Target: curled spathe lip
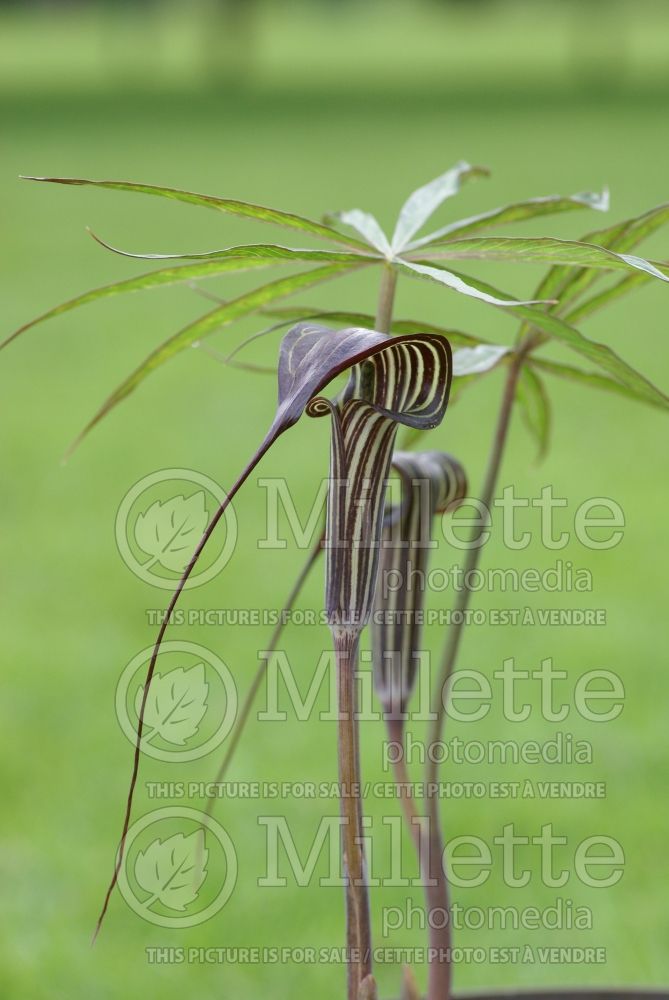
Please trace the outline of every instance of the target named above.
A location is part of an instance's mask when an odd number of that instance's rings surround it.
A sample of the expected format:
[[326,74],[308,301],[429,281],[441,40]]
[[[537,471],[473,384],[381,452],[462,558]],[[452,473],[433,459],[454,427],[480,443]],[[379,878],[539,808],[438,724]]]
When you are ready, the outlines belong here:
[[[346,387],[336,400],[312,395],[306,405],[307,414],[314,417],[330,414],[332,421],[330,476],[326,538],[326,611],[331,627],[358,633],[367,622],[373,605],[379,558],[378,544],[382,532],[386,483],[398,424],[427,429],[440,423],[447,406],[452,367],[450,348],[446,339],[432,335],[415,335],[398,338],[356,329],[344,331],[342,343],[325,328],[301,326],[286,335],[287,348],[279,374],[290,394],[297,382],[297,394],[304,391],[298,374],[310,373],[304,384],[319,380],[323,362],[341,372],[341,357],[355,358]],[[324,359],[323,343],[332,348],[332,355]]]

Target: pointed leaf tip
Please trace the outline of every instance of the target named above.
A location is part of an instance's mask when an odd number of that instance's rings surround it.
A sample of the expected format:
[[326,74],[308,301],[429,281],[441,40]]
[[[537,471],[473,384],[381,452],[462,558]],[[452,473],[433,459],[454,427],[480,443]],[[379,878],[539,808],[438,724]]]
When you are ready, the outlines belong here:
[[472,237],[450,241],[441,249],[433,252],[433,258],[440,260],[474,259],[479,260],[521,262],[545,262],[555,265],[612,270],[633,268],[665,281],[669,281],[666,265],[652,262],[637,256],[613,251],[607,247],[590,242],[542,237],[533,238],[517,237]]
[[326,220],[335,220],[356,230],[365,240],[369,244],[384,256],[391,256],[392,252],[390,243],[384,231],[377,220],[372,214],[359,209],[352,209],[332,213]]
[[240,261],[248,260],[253,261],[265,260],[268,264],[295,261],[305,261],[319,263],[379,263],[379,256],[351,250],[298,248],[288,247],[277,244],[246,244],[210,251],[186,253],[135,253],[117,247],[102,239],[90,227],[86,227],[89,234],[102,247],[117,255],[132,259],[163,261],[213,261],[217,260]]
[[451,239],[497,226],[509,224],[546,215],[587,208],[599,211],[607,211],[609,207],[609,194],[606,188],[601,192],[583,192],[568,196],[553,195],[533,198],[517,203],[501,207],[451,223],[425,236],[410,243],[407,249],[412,250],[427,246],[436,246],[450,241]]
[[412,193],[401,208],[391,243],[394,253],[399,253],[406,248],[412,238],[423,226],[445,200],[457,194],[463,181],[470,177],[489,176],[489,171],[486,167],[473,166],[465,161],[460,161],[452,168]]
[[366,245],[352,237],[348,237],[327,226],[297,214],[234,199],[221,198],[175,188],[117,180],[97,180],[85,178],[53,177],[25,177],[24,179],[70,186],[87,186],[157,196],[198,206],[210,208],[228,214],[251,219],[309,233],[314,236],[366,250]]

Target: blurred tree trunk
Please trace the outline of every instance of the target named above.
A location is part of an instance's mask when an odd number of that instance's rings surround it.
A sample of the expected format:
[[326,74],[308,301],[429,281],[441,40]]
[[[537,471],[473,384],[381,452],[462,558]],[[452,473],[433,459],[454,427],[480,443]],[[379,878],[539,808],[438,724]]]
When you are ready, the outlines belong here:
[[257,45],[258,0],[204,0],[200,5],[202,38],[203,68],[209,81],[216,86],[243,86],[252,76]]
[[588,89],[599,92],[617,91],[623,83],[628,64],[628,48],[626,34],[626,7],[621,0],[568,0],[569,7],[570,49],[570,62],[577,81]]

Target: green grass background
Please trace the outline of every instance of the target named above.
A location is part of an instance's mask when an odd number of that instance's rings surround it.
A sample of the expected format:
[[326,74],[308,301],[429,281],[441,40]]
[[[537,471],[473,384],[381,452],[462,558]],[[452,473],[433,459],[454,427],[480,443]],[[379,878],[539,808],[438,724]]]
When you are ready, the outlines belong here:
[[[199,6],[171,5],[151,19],[70,8],[58,16],[20,11],[3,18],[0,264],[3,332],[80,290],[138,272],[135,263],[110,256],[85,237],[84,225],[131,249],[197,250],[272,237],[271,230],[190,208],[108,193],[32,186],[17,180],[18,173],[124,177],[255,200],[317,217],[325,210],[361,205],[389,224],[406,193],[462,157],[492,166],[493,179],[472,184],[441,213],[446,220],[522,197],[611,186],[613,219],[640,212],[667,199],[665,21],[657,4],[618,4],[595,32],[601,5],[566,5],[480,4],[447,15],[436,5],[301,5],[261,8],[249,50],[221,41],[236,63],[203,60],[207,21]],[[224,369],[198,352],[187,352],[155,375],[94,433],[65,468],[59,456],[104,396],[149,350],[202,308],[191,290],[174,288],[92,306],[31,332],[0,357],[1,443],[0,538],[3,693],[0,703],[2,809],[0,987],[7,998],[339,996],[343,971],[336,965],[149,965],[147,946],[339,945],[343,941],[341,893],[316,886],[260,889],[265,850],[257,813],[283,811],[303,848],[331,801],[222,802],[216,812],[239,848],[240,881],[230,902],[216,919],[191,931],[166,931],[143,924],[116,896],[95,950],[88,941],[113,861],[131,755],[113,712],[114,685],[125,664],[155,637],[144,610],[163,607],[166,596],[133,578],[115,550],[115,510],[132,483],[156,469],[185,465],[229,485],[266,428],[274,406],[273,379]],[[625,679],[626,708],[617,722],[593,728],[572,716],[559,728],[593,740],[593,767],[445,768],[444,779],[590,778],[608,783],[604,801],[462,801],[442,807],[447,836],[476,833],[489,839],[507,822],[532,835],[547,821],[569,837],[569,849],[596,832],[617,837],[626,849],[625,875],[616,889],[594,891],[572,880],[562,893],[543,888],[535,875],[529,890],[506,890],[497,870],[484,888],[455,893],[461,905],[549,905],[557,894],[593,909],[592,932],[460,932],[459,945],[580,944],[607,947],[606,965],[461,965],[456,974],[458,989],[489,985],[664,983],[669,979],[667,885],[666,558],[667,439],[664,418],[654,410],[555,383],[553,443],[544,465],[533,463],[533,445],[516,418],[500,482],[531,498],[547,483],[570,501],[563,528],[587,496],[612,496],[626,511],[625,541],[611,552],[589,553],[576,542],[554,555],[535,542],[523,553],[506,552],[497,539],[485,548],[484,565],[546,568],[559,556],[594,572],[593,595],[479,595],[477,607],[603,607],[608,613],[606,628],[472,628],[465,637],[460,666],[493,672],[507,655],[532,669],[547,655],[574,678],[590,668],[609,668]],[[251,482],[239,502],[240,547],[226,572],[183,606],[278,607],[302,558],[299,552],[257,552],[264,493]],[[251,723],[231,775],[243,779],[334,780],[335,734],[331,722]],[[666,288],[657,283],[590,321],[585,331],[610,345],[662,386],[669,386]],[[496,373],[465,394],[430,441],[461,457],[477,490],[502,384]],[[395,314],[456,326],[508,344],[516,326],[499,312],[423,283],[401,282]],[[286,475],[303,512],[327,467],[327,427],[305,419],[263,464],[261,475]],[[201,642],[224,657],[245,690],[267,636],[265,628],[173,628],[171,637]],[[521,727],[505,722],[498,704],[479,727],[449,724],[448,734],[468,738],[549,739],[556,727],[540,720],[535,696],[532,721]],[[299,301],[373,311],[376,291],[371,273],[324,286]],[[144,760],[135,815],[151,809],[143,782],[212,778],[217,759],[179,767]],[[317,628],[286,630],[286,645],[305,687],[327,635]],[[524,232],[578,236],[602,222],[584,212],[522,228]],[[478,272],[516,293],[528,294],[540,271],[495,266]],[[369,724],[362,732],[364,776],[380,779],[381,724]],[[372,894],[376,927],[383,905],[404,905],[406,890],[386,887]],[[259,327],[248,321],[211,339],[224,349]],[[399,993],[399,967],[378,969],[382,996]],[[252,286],[248,276],[209,283],[223,297]],[[317,571],[305,591],[304,606],[318,608],[323,588]],[[414,926],[383,944],[421,946],[424,936]],[[645,247],[649,256],[669,258],[669,232]],[[398,803],[369,803],[375,822]],[[444,637],[436,627],[426,635],[436,653]],[[455,557],[441,547],[434,564],[450,566]],[[256,351],[271,364],[277,340]],[[379,867],[387,861],[387,844],[378,836]]]

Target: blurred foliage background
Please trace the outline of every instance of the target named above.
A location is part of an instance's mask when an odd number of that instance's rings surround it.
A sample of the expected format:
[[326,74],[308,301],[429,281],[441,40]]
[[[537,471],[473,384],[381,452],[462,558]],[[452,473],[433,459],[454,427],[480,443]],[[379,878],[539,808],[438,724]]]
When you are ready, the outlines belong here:
[[[70,295],[142,269],[95,246],[83,232],[88,223],[113,243],[140,250],[200,250],[273,237],[269,230],[193,209],[103,192],[33,187],[16,179],[20,173],[123,177],[246,199],[311,215],[360,204],[389,224],[407,192],[463,157],[492,167],[492,179],[471,185],[441,213],[455,218],[527,196],[612,187],[612,221],[667,200],[666,104],[669,93],[669,21],[663,0],[371,0],[22,3],[0,3],[1,219],[0,264],[3,333]],[[222,368],[200,352],[188,352],[158,373],[100,427],[65,468],[59,456],[104,396],[154,345],[202,310],[192,290],[176,288],[99,304],[31,332],[0,357],[2,634],[3,846],[0,856],[2,994],[11,998],[238,997],[341,994],[343,975],[338,965],[149,964],[147,946],[339,945],[343,940],[343,902],[338,889],[257,887],[266,851],[257,815],[284,812],[303,850],[332,801],[222,801],[216,812],[239,848],[239,885],[221,915],[192,931],[166,931],[142,923],[117,896],[95,950],[88,940],[112,864],[129,773],[130,749],[114,717],[114,690],[123,666],[155,637],[145,609],[164,607],[165,595],[134,579],[117,554],[113,526],[118,504],[133,482],[159,468],[186,466],[229,485],[265,429],[274,407],[273,379]],[[549,740],[557,728],[593,741],[592,766],[445,767],[444,780],[589,779],[608,783],[605,800],[453,801],[443,806],[447,837],[475,833],[490,839],[507,822],[532,835],[547,821],[570,839],[565,858],[586,837],[600,832],[619,838],[627,854],[624,879],[612,890],[590,890],[572,879],[561,895],[593,910],[593,931],[461,931],[462,946],[565,944],[606,947],[605,965],[460,965],[455,975],[459,990],[486,985],[663,983],[669,978],[667,905],[666,574],[666,431],[662,414],[566,385],[554,385],[553,448],[542,466],[516,420],[501,482],[532,498],[548,483],[569,501],[562,528],[586,496],[612,496],[626,511],[625,541],[611,552],[588,552],[574,540],[557,555],[593,572],[593,594],[483,594],[475,607],[601,607],[608,613],[602,628],[472,627],[465,639],[460,666],[492,671],[512,654],[521,668],[534,668],[548,655],[574,679],[593,667],[614,670],[626,683],[626,708],[615,724],[589,726],[572,714],[561,727],[540,720],[536,685],[523,692],[535,711],[521,728],[504,720],[499,703],[479,726],[449,723],[447,737]],[[257,551],[265,493],[251,485],[238,506],[240,545],[226,573],[185,599],[184,607],[278,607],[303,557],[298,551]],[[333,724],[288,721],[250,725],[231,776],[244,779],[321,780],[336,775]],[[657,283],[589,322],[585,332],[608,343],[663,387],[669,386],[666,340],[667,289]],[[501,387],[497,372],[463,395],[431,442],[458,455],[478,489]],[[497,311],[424,284],[403,282],[395,314],[464,328],[495,341],[510,343],[516,326]],[[327,428],[306,419],[263,465],[261,475],[286,475],[304,514],[327,467]],[[171,637],[201,642],[223,656],[245,690],[267,637],[265,628],[172,628]],[[460,905],[549,905],[557,894],[534,879],[529,889],[509,891],[497,871],[484,887],[455,893]],[[374,279],[361,274],[302,298],[310,303],[374,311]],[[210,758],[179,767],[144,761],[136,815],[151,810],[144,782],[211,779],[219,761]],[[293,628],[284,639],[304,688],[328,637],[323,628]],[[536,541],[527,551],[505,551],[497,538],[485,548],[483,566],[548,568],[557,560]],[[404,906],[407,889],[388,887],[372,893],[378,943],[419,947],[424,935],[416,925],[380,941],[381,907]],[[578,237],[603,221],[580,213],[522,227],[524,233]],[[526,297],[541,271],[493,265],[484,276]],[[363,730],[364,776],[384,779],[379,752],[383,726],[369,723]],[[207,287],[224,298],[251,286],[252,276],[212,281]],[[396,964],[378,968],[382,996],[398,995],[400,969]],[[258,328],[250,321],[211,340],[224,350]],[[659,233],[643,253],[668,260],[669,233]],[[316,571],[305,592],[304,606],[319,608],[322,584]],[[367,804],[375,821],[400,804],[381,800]],[[270,338],[256,349],[258,359],[272,364],[277,346]],[[457,556],[441,546],[434,565],[449,567]],[[444,631],[434,626],[426,635],[436,653]],[[379,834],[376,851],[387,862],[387,841]]]

